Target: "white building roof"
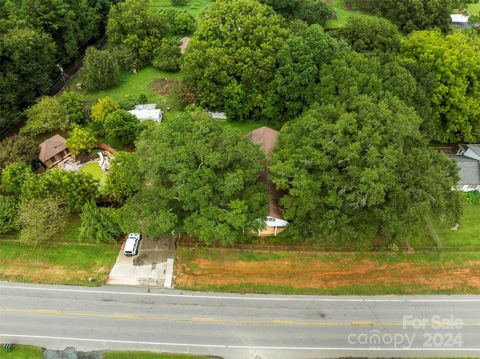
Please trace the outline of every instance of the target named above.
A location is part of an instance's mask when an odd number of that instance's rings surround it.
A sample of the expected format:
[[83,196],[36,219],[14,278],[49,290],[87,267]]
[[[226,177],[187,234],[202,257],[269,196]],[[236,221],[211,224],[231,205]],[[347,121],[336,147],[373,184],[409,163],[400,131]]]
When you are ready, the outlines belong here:
[[469,17],[464,15],[465,14],[452,14],[450,15],[452,23],[468,23],[468,21]]
[[286,221],[285,220],[269,216],[267,216],[267,218],[265,222],[265,225],[268,227],[287,227],[289,223]]
[[134,110],[152,110],[156,109],[156,104],[140,104],[135,106]]
[[137,110],[139,109],[133,109],[135,110],[127,111],[137,117],[137,119],[141,121],[142,122],[148,120],[152,120],[157,122],[161,122],[163,117],[162,111],[159,109],[143,109]]
[[225,112],[209,112],[209,116],[214,119],[221,120],[227,120],[227,116]]

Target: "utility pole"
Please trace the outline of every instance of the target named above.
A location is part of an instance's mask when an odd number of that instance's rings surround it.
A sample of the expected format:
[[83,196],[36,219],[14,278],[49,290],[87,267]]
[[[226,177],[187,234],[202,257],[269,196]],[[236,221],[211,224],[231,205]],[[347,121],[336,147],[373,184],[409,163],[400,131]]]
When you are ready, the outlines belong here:
[[57,66],[60,70],[62,79],[64,83],[64,88],[68,87],[67,86],[66,77],[66,75],[64,71],[63,67],[58,64],[57,65]]

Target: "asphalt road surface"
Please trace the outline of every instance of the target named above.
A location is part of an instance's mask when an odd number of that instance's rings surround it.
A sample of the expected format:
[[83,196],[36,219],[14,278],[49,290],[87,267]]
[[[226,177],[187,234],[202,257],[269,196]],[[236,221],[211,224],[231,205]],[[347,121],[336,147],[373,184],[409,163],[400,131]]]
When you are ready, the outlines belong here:
[[311,296],[238,295],[172,291],[134,287],[113,287],[91,288],[64,286],[36,285],[0,282],[0,343],[13,343],[34,345],[54,349],[62,349],[70,345],[80,350],[110,349],[205,354],[231,359],[354,357],[480,357],[480,296],[323,297]]

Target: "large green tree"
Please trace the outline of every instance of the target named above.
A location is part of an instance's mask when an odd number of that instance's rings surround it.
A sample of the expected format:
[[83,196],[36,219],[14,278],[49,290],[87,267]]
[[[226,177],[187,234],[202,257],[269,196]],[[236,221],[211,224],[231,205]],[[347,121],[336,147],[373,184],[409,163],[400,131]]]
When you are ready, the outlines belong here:
[[42,197],[22,202],[20,205],[18,215],[18,225],[21,229],[19,239],[30,244],[41,244],[49,241],[67,225],[68,213],[65,209],[63,200],[56,197]]
[[408,32],[418,30],[438,28],[447,33],[451,27],[450,14],[466,4],[476,2],[478,0],[347,0],[347,5],[357,7],[362,10],[381,15],[391,20],[398,25],[401,30]]
[[379,101],[368,96],[358,96],[347,103],[321,106],[316,105],[297,120],[291,123],[282,131],[274,155],[274,163],[270,168],[272,180],[277,187],[287,192],[281,202],[285,210],[285,218],[291,222],[290,230],[303,238],[312,238],[319,241],[332,239],[348,243],[357,240],[370,240],[378,233],[389,240],[401,240],[422,228],[424,218],[433,215],[454,224],[461,212],[459,194],[451,189],[458,181],[457,167],[445,155],[428,148],[428,144],[419,130],[420,120],[414,111],[395,97],[387,96]]
[[63,171],[55,168],[41,175],[30,177],[23,183],[21,195],[22,201],[28,201],[45,197],[46,196],[54,196],[62,199],[67,211],[71,213],[77,213],[81,211],[83,205],[87,202],[96,199],[99,195],[98,182],[94,180],[92,176],[86,173],[81,172]]
[[433,139],[441,142],[472,141],[478,141],[480,136],[480,43],[477,38],[460,32],[456,32],[445,36],[438,31],[419,31],[411,34],[402,44],[402,54],[406,61],[413,61],[424,66],[434,74],[435,78],[432,100],[434,123],[434,132]]
[[18,203],[16,199],[12,196],[6,196],[0,195],[0,234],[8,233],[18,229],[17,219],[18,211]]
[[86,52],[84,60],[84,67],[82,72],[83,80],[87,89],[92,90],[99,90],[108,88],[118,83],[119,79],[119,67],[118,62],[114,55],[108,50],[98,50],[93,47],[89,47]]
[[24,27],[20,28],[7,26],[0,26],[0,77],[0,129],[15,121],[20,111],[34,102],[35,98],[46,91],[52,82],[52,74],[55,69],[55,45],[49,36],[37,30]]
[[140,183],[137,173],[138,175],[137,163],[135,154],[130,152],[117,152],[113,161],[102,191],[105,196],[110,199],[119,203],[123,203],[127,199],[138,191],[140,187]]
[[37,144],[34,140],[28,137],[21,135],[14,135],[3,140],[0,144],[0,174],[2,169],[9,165],[15,162],[24,162],[28,164],[33,164],[34,161],[38,159],[38,152],[39,152]]
[[348,103],[360,95],[367,95],[376,99],[380,100],[390,94],[397,97],[408,105],[414,107],[422,120],[422,132],[430,138],[432,133],[432,117],[430,92],[426,91],[425,87],[418,83],[415,78],[405,66],[394,57],[389,56],[381,57],[370,54],[366,55],[351,53],[344,57],[336,59],[330,64],[322,66],[319,76],[320,80],[313,93],[313,97],[309,98],[309,103],[318,102],[322,104],[339,103]]
[[120,143],[124,145],[132,145],[137,137],[140,130],[141,123],[135,116],[127,111],[119,109],[107,115],[104,122],[104,126],[106,134]]
[[389,21],[385,19],[377,17],[351,17],[346,25],[337,31],[338,36],[344,39],[351,46],[353,50],[360,52],[377,51],[381,53],[388,52],[397,53],[400,49],[400,44],[401,36],[397,27]]
[[143,184],[138,193],[128,199],[124,207],[126,223],[122,225],[126,232],[134,230],[153,236],[174,233],[194,236],[204,243],[232,244],[242,237],[248,235],[260,225],[259,218],[264,218],[267,211],[267,197],[265,187],[258,182],[264,159],[260,149],[241,137],[239,133],[210,119],[204,114],[189,115],[185,114],[142,133],[137,145],[138,165]]
[[35,181],[35,175],[32,170],[30,166],[23,162],[15,162],[10,164],[2,171],[1,182],[2,191],[17,198],[17,199],[21,197],[25,182]]
[[115,243],[120,238],[121,234],[119,225],[114,221],[111,215],[109,215],[109,211],[114,210],[109,208],[99,208],[94,201],[89,201],[83,206],[80,218],[81,220],[80,232],[79,234],[81,239],[86,242],[103,243]]
[[184,59],[184,70],[186,82],[191,90],[198,95],[201,105],[213,110],[225,110],[230,118],[240,120],[258,117],[265,105],[267,93],[277,65],[276,54],[290,33],[284,28],[283,19],[269,7],[254,0],[225,0],[213,2],[201,16],[196,34],[189,47]]
[[71,154],[77,155],[83,152],[88,153],[94,149],[97,142],[95,136],[92,131],[88,128],[78,126],[74,126],[74,127],[69,136],[66,142],[66,146],[70,149]]
[[52,131],[60,131],[69,128],[69,116],[68,112],[57,97],[44,96],[37,103],[25,111],[27,117],[27,121],[24,127],[21,128],[20,132],[25,135],[34,136],[40,135]]
[[155,10],[150,0],[126,0],[112,7],[108,16],[107,31],[108,38],[112,45],[118,47],[122,54],[123,63],[128,67],[139,68],[150,62],[154,51],[158,46],[161,40],[170,31],[170,25],[165,14]]
[[285,42],[277,55],[278,68],[276,72],[272,88],[273,94],[268,97],[270,101],[263,111],[273,120],[287,121],[293,119],[306,109],[312,100],[314,90],[320,79],[319,74],[322,65],[330,63],[337,57],[342,57],[347,50],[347,45],[331,37],[318,25],[313,25],[293,36]]
[[318,24],[325,25],[326,21],[332,18],[335,12],[324,2],[320,0],[261,0],[259,1],[270,6],[281,15],[288,20],[301,20],[306,22],[309,24]]

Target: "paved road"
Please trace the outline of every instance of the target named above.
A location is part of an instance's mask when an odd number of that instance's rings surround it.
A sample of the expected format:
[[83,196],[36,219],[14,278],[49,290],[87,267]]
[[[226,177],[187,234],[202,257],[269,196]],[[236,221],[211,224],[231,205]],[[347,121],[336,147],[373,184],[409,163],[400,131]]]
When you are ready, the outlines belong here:
[[304,296],[236,295],[167,291],[137,287],[130,288],[116,287],[91,288],[61,286],[32,285],[0,282],[0,341],[36,345],[59,350],[71,345],[80,350],[107,349],[145,350],[216,355],[229,359],[302,358],[343,357],[357,356],[384,357],[440,356],[451,357],[480,356],[480,296],[390,297],[328,297]]

